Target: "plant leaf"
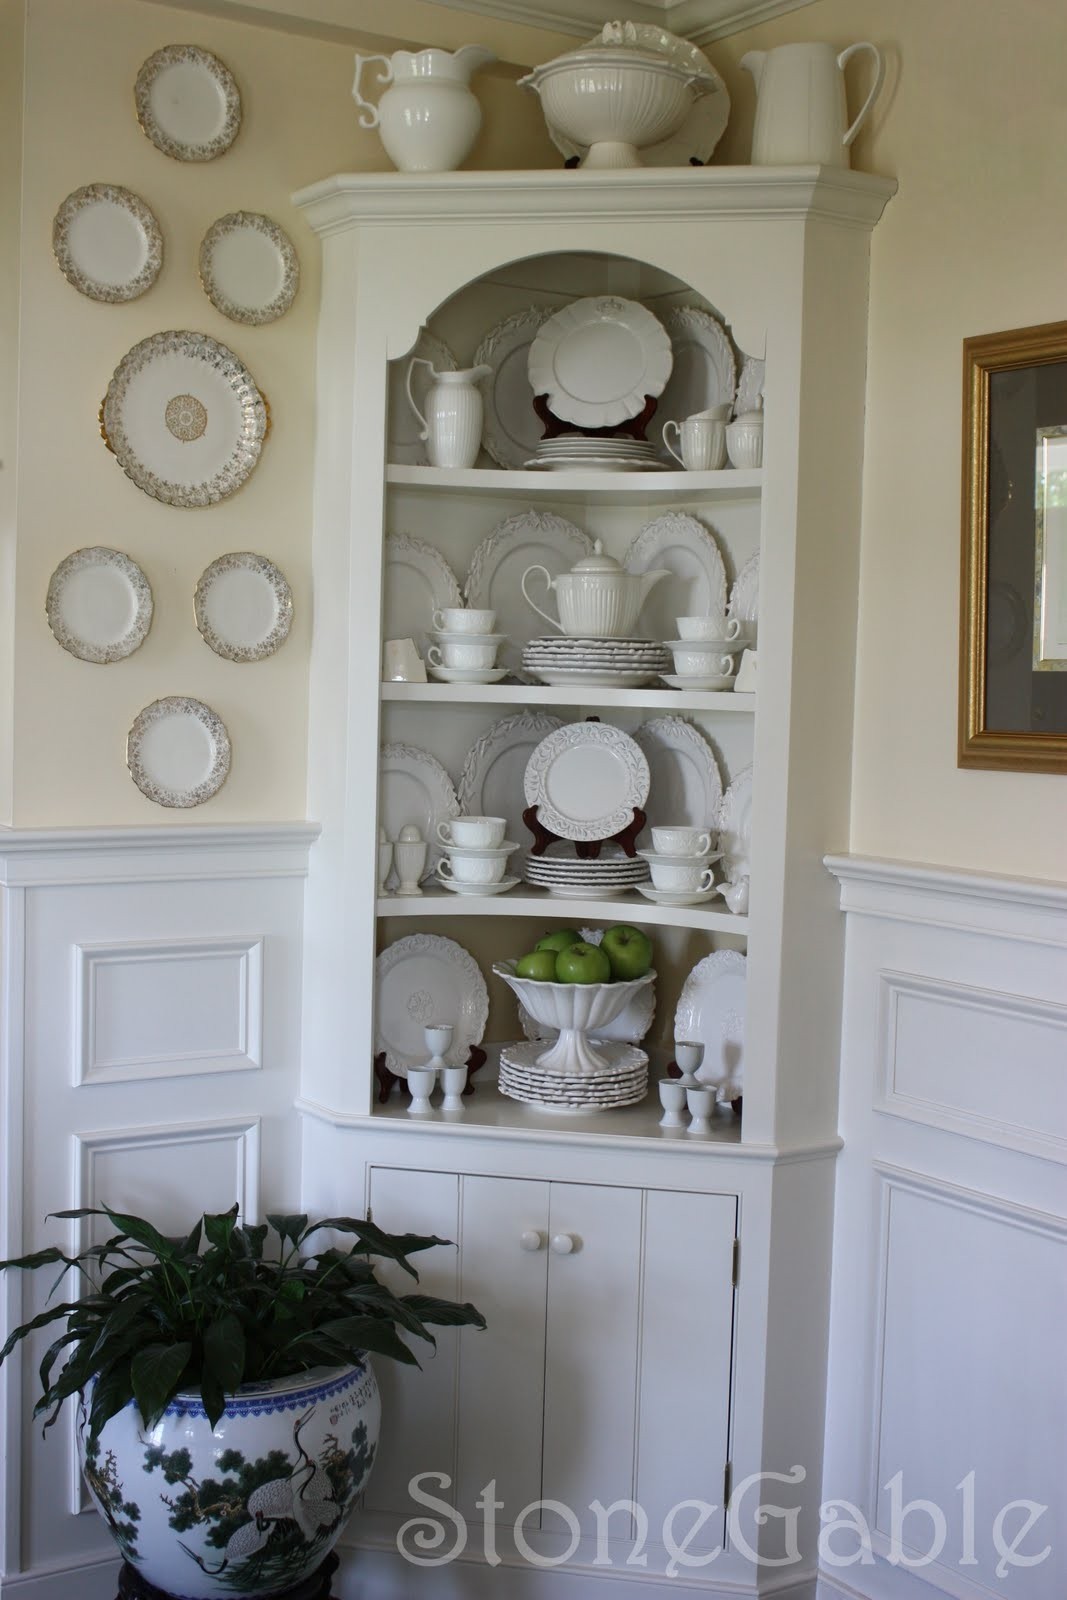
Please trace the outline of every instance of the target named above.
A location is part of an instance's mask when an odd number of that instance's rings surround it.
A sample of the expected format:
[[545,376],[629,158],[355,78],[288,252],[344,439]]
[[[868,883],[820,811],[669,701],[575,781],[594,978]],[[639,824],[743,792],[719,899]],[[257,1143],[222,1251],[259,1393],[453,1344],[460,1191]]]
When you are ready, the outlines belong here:
[[[128,1359],[120,1359],[114,1366],[94,1376],[89,1419],[89,1440],[94,1440],[110,1417],[123,1409],[134,1397],[131,1376],[131,1364]],[[46,1429],[55,1419],[55,1412],[45,1424]]]
[[236,1201],[229,1210],[220,1214],[205,1214],[202,1220],[206,1237],[213,1246],[225,1250],[229,1249],[238,1214],[238,1205]]
[[452,1243],[439,1237],[412,1234],[390,1235],[368,1220],[341,1217],[326,1219],[307,1229],[304,1238],[310,1237],[314,1232],[325,1229],[343,1233],[355,1234],[359,1242],[350,1253],[372,1254],[394,1261],[417,1280],[419,1275],[406,1258],[412,1253]]
[[28,1322],[14,1329],[0,1352],[0,1366],[18,1342],[34,1331],[49,1324],[54,1321],[79,1309],[78,1302],[69,1302],[40,1313]]
[[146,1428],[151,1428],[163,1413],[177,1389],[179,1380],[187,1365],[192,1351],[191,1343],[183,1342],[175,1345],[153,1344],[139,1350],[130,1363],[130,1374],[134,1396]]
[[267,1222],[272,1229],[281,1236],[282,1240],[288,1239],[295,1245],[299,1245],[307,1227],[308,1219],[307,1214],[275,1214],[267,1213]]
[[177,1258],[178,1250],[174,1243],[167,1239],[153,1226],[145,1220],[136,1216],[113,1212],[105,1207],[102,1212],[107,1215],[113,1226],[118,1229],[128,1238],[147,1249],[161,1261],[170,1262]]
[[473,1326],[483,1330],[487,1327],[485,1317],[470,1303],[458,1303],[420,1294],[410,1294],[402,1297],[402,1303],[413,1311],[422,1322],[443,1326]]
[[209,1374],[224,1393],[233,1393],[243,1380],[246,1354],[245,1334],[238,1317],[231,1311],[206,1327],[203,1338],[205,1382]]

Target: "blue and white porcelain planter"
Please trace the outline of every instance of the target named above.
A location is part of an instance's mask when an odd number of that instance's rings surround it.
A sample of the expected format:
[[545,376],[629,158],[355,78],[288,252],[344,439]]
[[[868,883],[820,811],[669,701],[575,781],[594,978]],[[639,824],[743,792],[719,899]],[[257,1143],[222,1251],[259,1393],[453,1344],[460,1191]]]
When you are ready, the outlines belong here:
[[320,1368],[272,1382],[243,1385],[212,1432],[197,1392],[177,1395],[155,1427],[147,1431],[133,1403],[108,1421],[91,1452],[87,1447],[87,1418],[84,1403],[79,1411],[78,1444],[85,1481],[124,1558],[150,1583],[181,1600],[206,1600],[220,1596],[268,1597],[305,1579],[321,1564],[337,1540],[374,1462],[380,1426],[380,1396],[369,1362],[348,1367]]

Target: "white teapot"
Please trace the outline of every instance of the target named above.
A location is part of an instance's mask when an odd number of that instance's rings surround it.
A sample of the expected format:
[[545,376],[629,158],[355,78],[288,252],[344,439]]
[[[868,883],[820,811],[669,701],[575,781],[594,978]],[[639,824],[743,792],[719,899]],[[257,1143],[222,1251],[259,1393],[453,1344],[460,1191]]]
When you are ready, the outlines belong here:
[[[435,172],[456,170],[469,154],[482,122],[481,106],[468,86],[474,71],[498,59],[493,52],[479,45],[466,45],[453,53],[436,47],[417,52],[397,51],[392,56],[356,54],[353,96],[360,113],[359,122],[364,129],[378,128],[383,146],[396,167],[404,172]],[[363,67],[375,62],[383,64],[378,80],[387,87],[377,107],[362,97],[359,86]]]
[[[555,629],[568,636],[614,638],[632,636],[644,601],[655,583],[671,574],[666,568],[639,574],[628,573],[614,558],[603,553],[602,542],[597,539],[593,554],[580,560],[570,572],[553,578],[544,566],[536,565],[525,570],[521,582],[522,592],[531,607]],[[543,573],[549,590],[555,590],[559,615],[558,621],[537,605],[528,593],[527,580],[534,573]]]

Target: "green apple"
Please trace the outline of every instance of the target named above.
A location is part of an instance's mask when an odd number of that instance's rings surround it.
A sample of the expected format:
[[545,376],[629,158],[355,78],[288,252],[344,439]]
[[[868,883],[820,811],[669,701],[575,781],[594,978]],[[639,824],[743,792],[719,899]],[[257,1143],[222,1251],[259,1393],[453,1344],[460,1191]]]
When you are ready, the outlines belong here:
[[555,972],[556,980],[563,983],[589,984],[609,982],[611,977],[611,966],[608,958],[601,948],[579,941],[560,951],[555,959]]
[[556,953],[551,950],[536,950],[520,958],[516,964],[516,973],[518,977],[540,981],[556,981]]
[[607,957],[610,967],[611,976],[614,981],[631,981],[641,978],[651,969],[653,961],[653,948],[650,940],[644,932],[633,926],[621,924],[610,927],[604,932],[600,947]]
[[549,951],[557,953],[570,946],[581,942],[581,934],[573,928],[561,928],[547,934],[541,938],[535,946],[535,951]]

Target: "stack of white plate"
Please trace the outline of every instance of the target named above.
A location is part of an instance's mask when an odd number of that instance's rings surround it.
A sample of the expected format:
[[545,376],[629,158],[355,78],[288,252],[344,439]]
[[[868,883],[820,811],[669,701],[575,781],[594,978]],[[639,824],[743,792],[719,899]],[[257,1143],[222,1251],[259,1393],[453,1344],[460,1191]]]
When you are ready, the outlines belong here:
[[538,1065],[537,1059],[547,1049],[543,1041],[506,1045],[501,1049],[498,1086],[501,1094],[518,1101],[556,1111],[577,1111],[615,1108],[634,1104],[646,1098],[648,1076],[648,1056],[636,1046],[625,1043],[599,1043],[596,1050],[606,1058],[605,1071],[589,1076],[568,1076],[551,1072]]
[[538,470],[560,470],[588,468],[620,471],[669,470],[668,466],[656,453],[652,445],[646,441],[620,437],[592,437],[574,433],[551,439],[543,439],[537,445],[534,456],[523,464],[528,468]]
[[535,638],[523,647],[522,662],[525,671],[548,685],[593,685],[629,688],[646,685],[671,668],[670,654],[662,644],[645,639],[578,638],[563,636]]
[[573,854],[573,846],[549,846],[549,852],[565,850],[569,853],[547,853],[541,856],[529,855],[523,869],[526,882],[547,889],[554,895],[569,898],[599,899],[619,895],[649,879],[649,869],[645,860],[628,858],[619,847],[602,847],[600,856],[595,859],[582,859]]

